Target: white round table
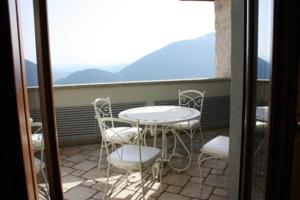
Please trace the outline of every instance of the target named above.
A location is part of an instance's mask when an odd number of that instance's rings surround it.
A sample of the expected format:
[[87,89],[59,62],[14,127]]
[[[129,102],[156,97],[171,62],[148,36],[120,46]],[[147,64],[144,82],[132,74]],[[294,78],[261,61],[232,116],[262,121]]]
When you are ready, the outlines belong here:
[[[147,127],[150,127],[151,135],[155,136],[154,137],[154,147],[156,144],[156,137],[157,135],[156,130],[156,126],[162,126],[162,160],[170,162],[170,167],[180,172],[187,169],[190,165],[191,161],[191,154],[189,150],[175,129],[171,128],[173,127],[167,125],[199,118],[201,113],[198,110],[191,108],[176,106],[147,106],[145,107],[139,107],[126,110],[119,113],[119,118],[127,120],[139,121],[139,124],[144,125]],[[174,145],[172,153],[168,157],[167,139],[167,135],[166,137],[168,127],[172,131],[174,139]],[[179,141],[189,156],[186,157],[176,153],[177,140]],[[187,160],[187,164],[181,167],[172,166],[171,161],[176,159],[179,160],[179,158]],[[155,127],[155,131],[153,131],[153,127]],[[145,130],[144,137],[146,132],[147,128]]]
[[120,118],[128,120],[138,120],[141,125],[163,125],[175,123],[179,122],[188,121],[194,119],[199,118],[200,114],[198,110],[191,108],[176,106],[145,106],[147,107],[142,107],[134,108],[123,111],[119,113],[119,118]]

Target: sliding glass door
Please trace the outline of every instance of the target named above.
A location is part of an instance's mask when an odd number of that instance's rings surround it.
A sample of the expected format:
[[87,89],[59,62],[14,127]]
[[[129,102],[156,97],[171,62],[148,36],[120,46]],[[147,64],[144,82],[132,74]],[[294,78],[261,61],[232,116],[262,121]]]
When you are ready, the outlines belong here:
[[244,143],[241,195],[241,199],[245,200],[280,199],[289,199],[290,189],[292,151],[296,124],[296,106],[298,69],[299,65],[299,34],[299,27],[295,23],[299,19],[299,15],[296,9],[293,1],[273,0],[268,0],[262,1],[256,0],[250,1],[247,1],[247,30],[246,39],[247,43],[246,48],[246,71],[245,98]]
[[254,127],[252,133],[252,139],[253,145],[251,151],[252,166],[251,177],[251,186],[252,184],[251,196],[253,200],[260,200],[265,199],[265,193],[267,174],[268,152],[269,130],[269,116],[271,93],[270,88],[271,84],[272,62],[272,38],[273,0],[266,0],[264,1],[258,1],[257,42],[256,75],[255,82],[256,82],[254,95],[255,95],[254,103],[255,113],[252,125]]

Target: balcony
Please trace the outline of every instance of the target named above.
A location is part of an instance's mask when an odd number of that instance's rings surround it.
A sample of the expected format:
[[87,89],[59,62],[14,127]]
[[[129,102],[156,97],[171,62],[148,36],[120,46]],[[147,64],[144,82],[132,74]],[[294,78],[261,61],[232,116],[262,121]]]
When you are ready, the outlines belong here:
[[[188,170],[178,173],[173,170],[166,164],[164,168],[162,191],[160,189],[160,183],[154,181],[150,171],[146,172],[146,199],[206,199],[211,200],[227,198],[228,167],[228,163],[223,161],[209,160],[203,163],[204,190],[200,191],[199,169],[196,161],[199,155],[201,146],[211,139],[219,135],[229,135],[230,89],[230,79],[206,79],[163,81],[99,84],[59,86],[54,87],[58,139],[60,147],[61,171],[65,199],[102,199],[105,185],[107,160],[102,158],[103,169],[98,173],[97,164],[99,156],[100,138],[96,136],[99,132],[94,115],[94,111],[91,102],[98,97],[110,97],[112,104],[113,115],[117,116],[119,112],[129,108],[148,105],[178,105],[178,89],[195,89],[206,91],[206,95],[203,105],[202,124],[204,132],[204,141],[200,141],[200,134],[196,135],[194,141],[194,153],[192,157],[192,163]],[[139,199],[141,193],[133,177],[133,181],[129,186],[120,188],[114,191],[111,196],[112,199]],[[31,115],[35,120],[40,121],[40,115],[38,106],[38,88],[29,88],[29,95],[31,111]],[[268,101],[264,91],[269,90],[269,82],[261,79],[258,83],[259,102],[262,106]],[[125,173],[120,169],[112,168],[112,177],[109,184],[113,184]],[[188,137],[183,134],[181,136],[185,142],[189,143]],[[169,146],[173,145],[173,140],[169,139]],[[153,138],[147,137],[149,144]],[[40,186],[45,186],[40,178]]]
[[[160,189],[160,183],[154,181],[150,171],[146,172],[146,195],[147,199],[215,199],[226,199],[227,191],[227,175],[228,163],[221,161],[209,160],[203,163],[204,189],[201,193],[199,186],[199,169],[196,161],[199,155],[201,146],[206,142],[218,135],[228,135],[229,131],[230,89],[230,79],[197,79],[193,80],[156,81],[148,82],[135,82],[103,84],[95,84],[60,86],[54,87],[56,113],[57,121],[57,129],[60,148],[60,158],[63,187],[65,198],[70,199],[103,199],[106,176],[106,168],[97,171],[97,164],[99,156],[99,144],[100,138],[97,137],[98,130],[91,102],[98,97],[110,97],[112,104],[113,115],[117,116],[119,112],[126,109],[140,106],[151,105],[178,105],[178,89],[195,89],[206,91],[206,95],[203,105],[202,125],[204,130],[205,141],[200,142],[200,136],[196,134],[194,141],[194,153],[192,157],[192,163],[188,170],[181,173],[174,172],[167,164],[164,166],[162,192]],[[114,191],[110,198],[114,199],[136,199],[140,198],[140,191],[135,180],[130,185]],[[38,104],[38,88],[29,88],[29,96],[31,111],[31,116],[39,122],[40,118],[39,108],[34,106]],[[124,172],[113,167],[110,185],[118,180]],[[182,134],[183,140],[189,144],[189,139]],[[107,160],[102,158],[103,166],[107,166]],[[172,146],[172,140],[169,139],[169,145]],[[148,136],[147,140],[153,139]],[[40,185],[45,186],[41,181]]]

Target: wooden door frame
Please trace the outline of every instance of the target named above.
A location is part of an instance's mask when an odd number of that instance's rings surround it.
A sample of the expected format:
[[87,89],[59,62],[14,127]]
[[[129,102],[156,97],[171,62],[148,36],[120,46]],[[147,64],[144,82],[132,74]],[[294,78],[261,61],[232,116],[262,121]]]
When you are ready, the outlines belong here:
[[240,179],[240,194],[239,199],[244,200],[251,200],[252,169],[252,163],[253,141],[253,136],[254,128],[252,124],[255,124],[255,116],[256,92],[257,70],[257,54],[258,32],[258,0],[246,0],[245,11],[246,13],[245,18],[245,51],[245,66],[244,71],[245,75],[243,91],[244,91],[243,126],[242,141],[241,155],[242,155],[240,167],[241,174]]
[[[1,57],[0,62],[1,94],[2,102],[8,112],[4,116],[4,130],[1,134],[0,147],[1,163],[0,167],[1,181],[5,183],[1,186],[0,199],[39,199],[37,192],[38,188],[34,166],[34,157],[31,142],[31,133],[27,87],[25,76],[25,67],[22,46],[22,35],[20,23],[19,4],[18,0],[4,0],[0,2],[0,17]],[[46,5],[47,1],[39,0],[35,0],[34,3],[36,34],[36,40],[38,64],[39,87],[42,119],[44,137],[48,179],[50,190],[50,198],[59,200],[63,198],[58,151],[57,138],[55,119],[55,113],[53,105],[53,97],[51,71],[50,55],[48,34],[47,9]]]
[[[11,125],[6,129],[8,134],[1,134],[1,155],[6,165],[1,165],[1,180],[6,182],[1,191],[0,197],[8,197],[4,199],[37,199],[35,173],[34,175],[33,155],[31,150],[29,116],[28,104],[27,99],[26,84],[23,78],[24,70],[24,65],[22,59],[22,53],[20,31],[17,8],[17,0],[5,0],[0,2],[0,36],[4,42],[0,46],[2,58],[0,61],[2,67],[0,75],[2,83],[1,86],[1,92],[3,99],[3,104],[10,110],[5,119],[6,125]],[[297,64],[299,57],[299,28],[296,23],[300,16],[297,13],[295,1],[279,0],[275,0],[275,8],[274,31],[275,35],[273,43],[274,46],[273,57],[275,56],[272,78],[273,87],[272,88],[271,112],[270,135],[272,139],[270,143],[269,171],[267,185],[267,199],[287,197],[289,193],[290,170],[291,154],[292,150],[290,145],[293,138],[293,132],[295,125],[291,119],[294,119],[295,103],[293,99],[296,99],[295,92]],[[43,25],[47,20],[46,10],[45,1],[36,1],[39,5],[37,10],[41,13],[36,17],[40,18],[40,30],[36,32],[42,38],[46,35],[47,39],[40,39],[40,48],[43,48],[46,43],[48,53],[41,54],[39,63],[42,63],[43,69],[39,71],[40,77],[49,75],[50,64],[48,36],[48,29]],[[44,83],[44,94],[50,91],[50,106],[44,110],[50,111],[51,115],[43,117],[43,122],[50,134],[46,136],[48,145],[55,141],[50,135],[55,135],[55,118],[53,108],[53,96],[51,86],[51,76]],[[242,158],[242,165],[246,165],[249,160],[247,157],[247,146],[251,148],[250,140],[246,140]],[[240,199],[246,199],[250,192],[246,189],[247,184],[242,184]],[[249,107],[245,113],[245,124],[249,123],[252,117],[249,113],[253,108]],[[51,173],[56,176],[60,176],[58,168],[58,157],[55,163],[56,167]],[[47,157],[55,160],[56,150],[47,153]],[[59,197],[63,196],[59,187],[51,191],[58,191]],[[241,177],[246,177],[247,170],[242,169]],[[248,68],[250,60],[255,58],[246,54],[248,62]],[[51,188],[58,187],[52,185],[56,183],[55,179],[51,181]],[[253,78],[249,76],[246,82],[248,85]],[[48,104],[49,98],[45,98],[44,105]],[[17,181],[11,179],[13,177],[18,177]],[[251,99],[248,99],[249,104],[245,105],[251,105]],[[287,100],[286,95],[289,95],[290,101]],[[246,52],[253,51],[250,47]],[[280,104],[280,108],[275,106]],[[248,3],[254,3],[249,0]]]
[[50,198],[57,200],[63,200],[63,194],[60,170],[60,161],[59,156],[57,135],[56,122],[56,116],[54,106],[53,88],[51,66],[50,46],[49,41],[48,21],[47,0],[34,0],[34,16],[35,26],[36,46],[37,62],[38,70],[39,90],[41,113],[42,120],[43,126],[43,132],[45,147],[45,156],[47,165],[47,169],[48,179],[50,191]]
[[14,0],[4,0],[0,2],[0,31],[1,43],[0,47],[1,51],[0,68],[1,91],[2,105],[6,108],[2,108],[2,114],[4,118],[3,130],[1,132],[0,147],[1,163],[0,167],[1,179],[3,183],[1,187],[0,199],[38,199],[36,177],[34,167],[34,157],[31,144],[31,128],[29,122],[29,114],[26,82],[24,79],[24,65],[22,51],[21,31],[20,28],[18,10],[18,3]]
[[[266,193],[264,199],[289,199],[290,192],[291,168],[294,135],[296,126],[296,120],[295,118],[296,112],[297,85],[299,61],[299,20],[300,18],[296,1],[290,0],[274,0],[273,36],[272,61],[271,96],[269,109],[270,115],[269,122],[268,161],[267,170]],[[251,151],[253,143],[251,136],[253,129],[250,124],[254,124],[255,103],[252,95],[255,94],[255,86],[253,85],[256,81],[256,69],[257,55],[257,48],[254,43],[257,42],[257,27],[258,5],[258,0],[248,0],[247,31],[247,44],[245,49],[246,55],[246,73],[245,92],[244,139],[241,168],[241,176],[240,199],[244,200],[251,199],[251,188],[252,158]]]
[[273,27],[274,31],[273,46],[273,51],[272,55],[273,59],[272,85],[271,90],[272,95],[271,99],[270,128],[269,153],[266,195],[266,199],[290,199],[290,194],[292,165],[293,147],[297,124],[296,121],[296,111],[297,89],[300,49],[300,27],[299,22],[300,16],[297,1],[289,0],[274,0],[274,22]]

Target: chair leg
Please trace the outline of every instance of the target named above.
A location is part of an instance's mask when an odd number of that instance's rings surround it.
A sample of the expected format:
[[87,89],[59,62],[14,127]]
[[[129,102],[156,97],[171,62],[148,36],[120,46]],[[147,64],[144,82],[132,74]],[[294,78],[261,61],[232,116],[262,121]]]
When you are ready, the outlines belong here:
[[126,184],[128,187],[129,183],[129,173],[127,168],[126,170]]
[[198,163],[199,171],[200,185],[200,191],[203,187],[202,182],[203,180],[201,166],[202,160],[201,160],[203,156],[203,152],[202,154],[201,152],[198,158]]
[[97,168],[98,172],[99,172],[101,168],[100,169],[101,165],[102,157],[103,143],[103,139],[101,142],[101,144],[100,151],[98,165],[98,170]]
[[110,167],[110,163],[109,161],[107,172],[107,177],[105,189],[104,200],[108,199],[107,198],[107,192],[109,179]]
[[203,143],[204,139],[203,132],[202,130],[202,126],[199,127],[199,128],[201,140]]
[[48,182],[45,175],[44,169],[41,169],[41,172],[46,186],[47,194],[48,196],[49,194],[49,187]]
[[40,163],[40,167],[42,174],[47,190],[48,196],[50,193],[48,182],[45,175],[44,168],[46,166],[43,166],[43,163],[46,165],[45,163],[47,162],[43,162],[44,158],[44,143],[42,140],[42,146],[40,152],[41,153],[40,160],[41,160]]
[[145,196],[144,185],[143,175],[142,170],[140,170],[141,178],[141,184],[142,192],[142,196],[143,200],[145,200]]
[[163,162],[160,162],[161,167],[160,168],[160,184],[161,184],[160,188],[160,192],[162,192],[163,188]]
[[216,175],[218,176],[221,175],[220,170],[218,166],[219,163],[219,159],[215,159],[215,163],[216,169],[215,167],[216,171]]
[[148,146],[147,143],[146,137],[147,135],[148,128],[145,126],[144,130],[142,132],[143,142],[144,146]]
[[171,130],[173,135],[174,141],[174,145],[173,149],[172,154],[175,154],[177,145],[177,138],[174,134],[173,130]]
[[194,129],[190,129],[190,134],[191,148],[191,155],[193,155],[193,133],[194,135],[193,130]]

